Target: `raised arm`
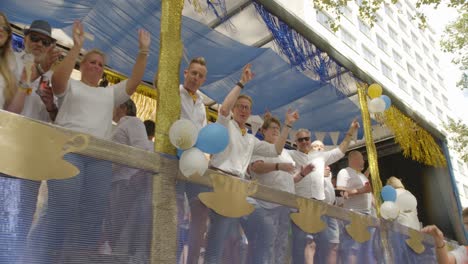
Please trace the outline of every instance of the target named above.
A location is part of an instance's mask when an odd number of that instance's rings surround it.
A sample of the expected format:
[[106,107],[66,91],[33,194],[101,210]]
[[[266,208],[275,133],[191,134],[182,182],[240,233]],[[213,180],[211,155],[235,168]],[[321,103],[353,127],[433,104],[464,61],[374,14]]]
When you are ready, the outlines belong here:
[[280,136],[276,142],[275,145],[276,150],[278,155],[280,155],[283,149],[287,139],[289,132],[292,127],[292,126],[299,118],[299,113],[296,111],[293,112],[291,109],[288,109],[286,114],[285,123],[282,129]]
[[139,45],[139,51],[130,77],[127,82],[126,86],[126,90],[127,94],[131,96],[135,92],[137,87],[141,81],[143,77],[145,70],[151,42],[151,37],[149,33],[142,29],[138,29]]
[[250,166],[250,171],[251,171],[258,174],[262,174],[269,173],[269,172],[281,170],[289,173],[293,173],[295,170],[295,166],[291,163],[266,163],[261,160],[260,160],[253,162]]
[[75,21],[73,25],[73,37],[74,45],[69,51],[66,56],[63,60],[57,67],[54,71],[51,80],[53,93],[57,95],[63,94],[65,91],[72,72],[74,68],[84,42],[84,33],[83,26],[80,21]]
[[353,120],[347,133],[345,137],[339,146],[339,147],[343,154],[344,153],[348,150],[349,144],[354,133],[356,133],[358,129],[360,126],[356,117],[356,119]]
[[440,264],[455,264],[456,260],[454,256],[447,251],[447,248],[444,240],[444,236],[442,232],[434,225],[430,225],[425,227],[421,230],[421,232],[426,233],[430,235],[434,238],[435,244],[435,250],[437,261]]
[[254,75],[254,74],[251,70],[251,64],[248,64],[244,66],[242,74],[241,79],[228,94],[222,104],[219,113],[225,117],[229,116],[230,113],[235,104],[240,93],[243,88],[243,86],[247,84],[249,81],[253,79]]

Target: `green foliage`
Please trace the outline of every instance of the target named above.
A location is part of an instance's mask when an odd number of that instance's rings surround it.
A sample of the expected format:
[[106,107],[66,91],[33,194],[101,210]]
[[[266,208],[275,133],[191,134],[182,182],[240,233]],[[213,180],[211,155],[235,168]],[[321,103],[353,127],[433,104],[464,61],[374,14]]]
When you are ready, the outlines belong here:
[[468,89],[468,11],[468,7],[466,4],[458,11],[459,15],[457,19],[446,27],[444,32],[444,36],[440,43],[443,51],[447,52],[454,53],[456,57],[452,61],[453,63],[458,65],[460,70],[463,72],[461,78],[456,85],[462,89]]
[[468,162],[468,126],[464,123],[460,121],[455,121],[451,118],[448,123],[445,127],[449,133],[449,138],[451,142],[452,143],[450,147],[456,151],[461,155],[461,159],[465,162]]

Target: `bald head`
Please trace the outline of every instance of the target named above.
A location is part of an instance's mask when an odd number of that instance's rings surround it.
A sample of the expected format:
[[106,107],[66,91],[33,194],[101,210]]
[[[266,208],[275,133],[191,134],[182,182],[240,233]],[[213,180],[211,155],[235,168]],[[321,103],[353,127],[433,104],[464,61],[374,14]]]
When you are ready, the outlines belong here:
[[364,169],[364,159],[362,154],[358,151],[354,150],[355,151],[351,151],[348,155],[348,166],[356,170],[358,170],[360,171]]

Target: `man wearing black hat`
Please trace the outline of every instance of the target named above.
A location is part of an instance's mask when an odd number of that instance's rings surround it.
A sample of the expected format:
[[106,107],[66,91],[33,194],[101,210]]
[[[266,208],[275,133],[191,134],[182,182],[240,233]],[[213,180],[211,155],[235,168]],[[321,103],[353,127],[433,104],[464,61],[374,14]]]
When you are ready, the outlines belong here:
[[[17,79],[21,81],[21,77],[25,65],[27,54],[31,54],[34,59],[31,63],[33,63],[30,83],[19,83],[22,88],[28,89],[27,93],[20,93],[24,98],[24,104],[23,108],[17,110],[24,116],[34,119],[46,122],[50,122],[54,120],[57,113],[57,109],[49,83],[52,73],[50,69],[59,56],[59,51],[54,50],[56,41],[51,35],[51,27],[48,22],[41,20],[37,20],[32,23],[28,29],[24,30],[24,41],[25,49],[20,52],[15,52],[17,67],[15,74]],[[36,210],[37,197],[39,192],[40,182],[21,179],[11,179],[19,182],[19,194],[20,198],[18,217],[19,221],[15,249],[20,255],[25,244],[27,235],[31,226],[34,214]]]

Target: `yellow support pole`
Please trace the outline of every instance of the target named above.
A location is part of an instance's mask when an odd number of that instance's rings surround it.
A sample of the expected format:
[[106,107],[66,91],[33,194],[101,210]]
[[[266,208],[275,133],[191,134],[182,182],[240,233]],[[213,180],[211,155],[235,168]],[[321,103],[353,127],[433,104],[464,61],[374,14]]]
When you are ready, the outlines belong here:
[[[157,78],[157,88],[158,86],[157,101],[155,143],[155,151],[157,152],[176,155],[176,150],[170,143],[168,134],[171,125],[179,118],[181,105],[180,101],[179,86],[179,72],[182,55],[181,29],[182,23],[182,11],[185,0],[162,0],[161,6],[162,8],[160,38],[160,51]],[[156,264],[161,264],[165,263],[172,264],[177,263],[177,225],[176,182],[177,167],[174,167],[174,162],[165,161],[161,161],[161,170],[159,174],[153,178],[153,222],[151,256],[151,263]]]
[[375,203],[378,216],[380,216],[380,210],[381,200],[380,193],[382,188],[382,184],[379,173],[378,164],[378,158],[376,148],[373,140],[371,122],[370,115],[368,110],[367,101],[367,97],[366,93],[367,85],[356,82],[357,87],[360,107],[361,109],[362,120],[363,126],[366,145],[367,155],[370,170],[370,174],[373,190],[373,194],[375,199]]

